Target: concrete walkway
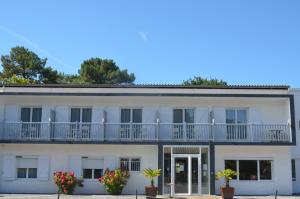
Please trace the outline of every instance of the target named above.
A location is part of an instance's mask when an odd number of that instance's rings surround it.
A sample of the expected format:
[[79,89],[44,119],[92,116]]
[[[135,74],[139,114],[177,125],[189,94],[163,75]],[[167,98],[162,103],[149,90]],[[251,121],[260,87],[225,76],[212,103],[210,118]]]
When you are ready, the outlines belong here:
[[[62,195],[58,198],[61,199],[136,199],[136,196],[134,195],[110,196],[112,195],[74,195],[70,196],[66,195]],[[48,195],[28,194],[0,194],[0,199],[56,199],[59,197],[56,195]],[[219,199],[222,197],[218,196],[189,196],[191,197],[185,196],[175,196],[177,197],[173,197],[173,199]],[[273,199],[276,197],[272,196],[237,196],[236,199]],[[277,199],[300,199],[300,196],[278,196]],[[159,196],[156,198],[161,199],[166,199],[170,197],[166,196]],[[137,197],[139,199],[146,199],[146,197],[142,195]]]

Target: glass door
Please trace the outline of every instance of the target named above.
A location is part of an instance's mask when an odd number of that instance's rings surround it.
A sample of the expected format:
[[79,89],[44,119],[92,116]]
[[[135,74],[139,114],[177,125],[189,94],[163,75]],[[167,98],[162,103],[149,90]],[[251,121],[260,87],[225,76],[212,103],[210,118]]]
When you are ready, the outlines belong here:
[[189,191],[189,182],[188,163],[188,158],[186,157],[175,157],[175,162],[174,167],[175,165],[174,185],[175,183],[174,189],[176,190],[174,190],[176,194],[187,194]]

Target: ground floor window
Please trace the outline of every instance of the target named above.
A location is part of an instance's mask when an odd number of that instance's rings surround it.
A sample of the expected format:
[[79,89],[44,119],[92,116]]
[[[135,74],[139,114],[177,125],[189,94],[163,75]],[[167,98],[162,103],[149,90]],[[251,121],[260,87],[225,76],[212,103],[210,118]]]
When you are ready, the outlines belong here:
[[238,172],[238,175],[233,179],[242,180],[272,180],[272,160],[225,160],[225,169],[230,169]]
[[83,157],[82,160],[82,169],[83,178],[86,179],[96,179],[100,178],[103,174],[104,159],[98,159]]
[[131,171],[135,171],[139,172],[141,168],[141,159],[139,158],[131,158],[125,157],[127,158],[120,158],[120,168],[127,169],[125,170]]
[[293,159],[291,160],[292,174],[292,180],[295,181],[296,181],[296,166],[295,159]]
[[31,157],[26,157],[18,156],[16,157],[17,173],[17,178],[22,179],[33,179],[37,178],[37,162],[38,162],[37,158]]

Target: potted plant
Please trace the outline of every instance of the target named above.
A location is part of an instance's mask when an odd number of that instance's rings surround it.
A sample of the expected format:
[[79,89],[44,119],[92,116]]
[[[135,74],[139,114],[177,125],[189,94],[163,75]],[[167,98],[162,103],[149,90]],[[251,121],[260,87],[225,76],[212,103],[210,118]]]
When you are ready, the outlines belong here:
[[222,186],[221,188],[222,198],[225,199],[233,199],[234,193],[234,188],[229,185],[230,180],[232,180],[235,175],[236,177],[237,173],[237,172],[230,169],[226,169],[222,171],[218,171],[216,175],[216,179],[219,180],[223,178],[224,178],[225,182],[225,186]]
[[154,169],[146,168],[148,169],[144,169],[142,174],[145,178],[150,179],[151,183],[151,185],[149,186],[145,186],[145,192],[146,196],[152,197],[156,197],[157,193],[157,187],[155,187],[154,182],[154,178],[155,178],[161,175],[161,169]]
[[119,195],[121,194],[123,189],[127,183],[127,181],[130,176],[129,172],[127,170],[119,169],[114,170],[110,171],[109,169],[106,169],[104,175],[98,179],[99,182],[103,184],[107,192],[112,195]]

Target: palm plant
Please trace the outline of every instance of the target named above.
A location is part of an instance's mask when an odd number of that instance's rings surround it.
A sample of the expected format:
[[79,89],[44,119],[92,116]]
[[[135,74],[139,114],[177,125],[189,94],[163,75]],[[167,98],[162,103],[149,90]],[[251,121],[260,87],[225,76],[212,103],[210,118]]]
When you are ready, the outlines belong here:
[[225,187],[230,187],[229,184],[230,180],[232,180],[234,176],[236,176],[238,173],[237,172],[230,169],[224,169],[226,170],[218,171],[216,175],[216,179],[218,180],[222,178],[226,179],[225,180]]
[[154,169],[146,168],[148,169],[144,169],[142,173],[143,176],[148,179],[151,180],[151,186],[154,187],[154,178],[160,176],[161,174],[161,169]]

